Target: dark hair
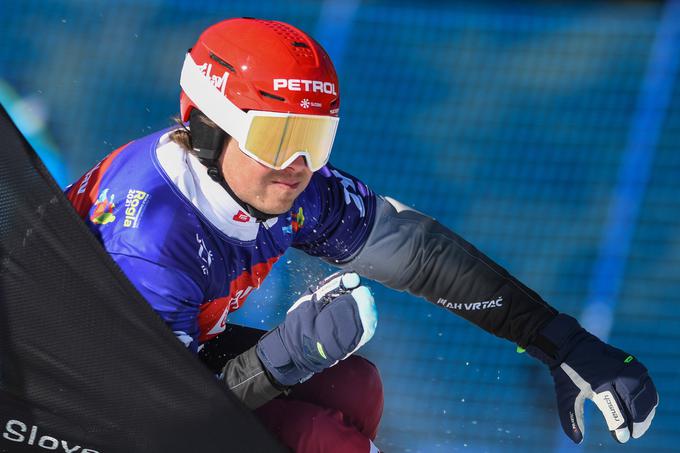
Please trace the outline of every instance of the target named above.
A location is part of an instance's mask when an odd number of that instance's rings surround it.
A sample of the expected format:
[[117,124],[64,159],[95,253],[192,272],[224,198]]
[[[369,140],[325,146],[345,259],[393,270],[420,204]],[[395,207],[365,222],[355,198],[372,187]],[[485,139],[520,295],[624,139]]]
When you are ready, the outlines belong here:
[[[190,126],[189,122],[183,122],[180,116],[177,116],[172,119],[179,127],[171,132],[170,131],[169,138],[170,140],[189,152],[194,153],[192,142]],[[199,120],[208,126],[213,127],[218,127],[215,123],[204,115],[198,115]],[[229,135],[225,133],[225,144],[231,139]]]

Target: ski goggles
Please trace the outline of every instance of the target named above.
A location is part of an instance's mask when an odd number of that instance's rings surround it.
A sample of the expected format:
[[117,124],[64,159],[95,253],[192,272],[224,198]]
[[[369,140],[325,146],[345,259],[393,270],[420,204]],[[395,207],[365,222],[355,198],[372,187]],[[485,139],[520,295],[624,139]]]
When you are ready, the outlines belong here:
[[340,118],[329,116],[282,113],[252,110],[244,112],[229,100],[225,94],[228,70],[221,76],[210,74],[211,66],[206,64],[200,66],[195,63],[191,55],[187,52],[182,70],[180,84],[184,92],[195,105],[200,106],[201,111],[238,142],[242,152],[267,167],[278,170],[285,168],[300,156],[304,156],[311,171],[317,171],[326,164],[329,158]]

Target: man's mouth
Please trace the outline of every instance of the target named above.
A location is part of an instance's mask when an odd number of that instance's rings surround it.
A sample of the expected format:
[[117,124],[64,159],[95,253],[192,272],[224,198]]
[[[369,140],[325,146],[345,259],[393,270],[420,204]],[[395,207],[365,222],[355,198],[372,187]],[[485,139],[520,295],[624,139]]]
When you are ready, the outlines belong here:
[[296,189],[300,184],[300,182],[290,181],[286,181],[276,180],[272,183],[284,186],[291,189]]

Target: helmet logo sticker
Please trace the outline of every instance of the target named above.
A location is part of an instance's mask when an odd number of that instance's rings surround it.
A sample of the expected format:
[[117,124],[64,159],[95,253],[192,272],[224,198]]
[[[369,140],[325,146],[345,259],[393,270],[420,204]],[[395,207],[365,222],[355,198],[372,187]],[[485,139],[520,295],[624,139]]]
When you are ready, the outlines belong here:
[[311,101],[305,97],[300,103],[300,106],[305,109],[308,109],[310,106],[316,108],[321,108],[323,104],[319,102]]
[[317,92],[326,94],[337,95],[336,87],[334,83],[315,80],[293,79],[273,79],[273,87],[274,91],[285,88],[291,91],[301,91],[317,93]]
[[212,63],[205,63],[198,67],[198,68],[201,73],[205,78],[223,94],[225,94],[226,83],[228,76],[228,72],[224,71],[223,75],[221,77],[217,75],[212,74]]

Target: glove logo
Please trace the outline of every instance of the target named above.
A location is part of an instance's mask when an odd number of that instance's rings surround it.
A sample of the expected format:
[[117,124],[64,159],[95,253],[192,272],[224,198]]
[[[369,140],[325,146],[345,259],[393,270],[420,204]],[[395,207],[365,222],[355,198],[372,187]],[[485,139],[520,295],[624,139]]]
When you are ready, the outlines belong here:
[[611,415],[616,422],[620,422],[621,421],[619,417],[618,413],[612,401],[612,396],[610,392],[604,392],[602,396],[610,411]]
[[570,411],[569,413],[569,417],[571,425],[572,431],[574,434],[578,435],[580,431],[576,422],[575,415],[573,411]]
[[327,358],[325,353],[322,354],[324,348],[319,349],[320,343],[315,341],[308,336],[304,335],[302,345],[305,358],[314,364],[320,366],[324,367],[324,362]]

